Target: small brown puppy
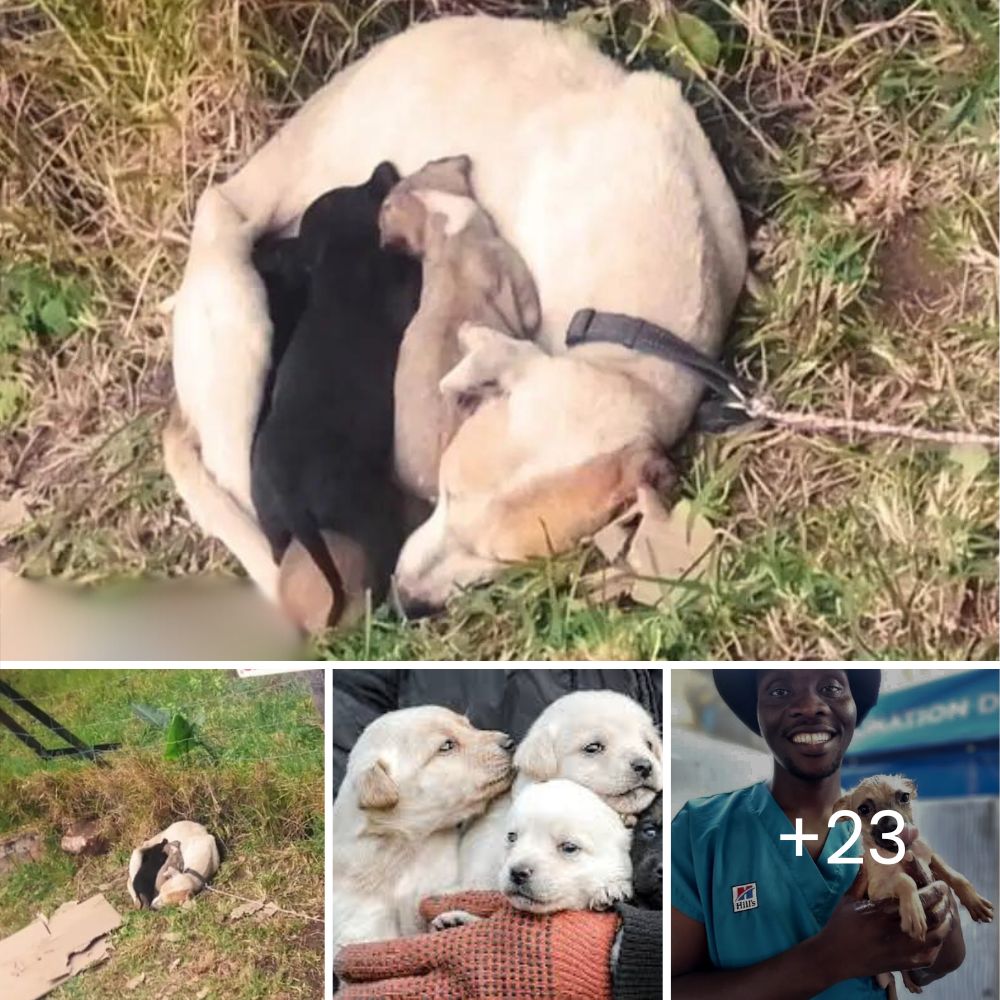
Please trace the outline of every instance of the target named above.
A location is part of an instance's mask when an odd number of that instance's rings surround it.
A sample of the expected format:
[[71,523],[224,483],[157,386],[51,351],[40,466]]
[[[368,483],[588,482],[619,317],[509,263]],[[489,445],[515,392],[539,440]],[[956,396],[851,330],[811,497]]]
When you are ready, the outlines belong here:
[[156,877],[155,886],[157,893],[167,879],[183,873],[185,867],[179,841],[172,841],[165,846],[165,860]]
[[[919,831],[913,822],[912,805],[917,793],[915,782],[901,775],[877,775],[864,780],[835,804],[834,810],[847,809],[858,815],[862,825],[863,861],[859,875],[848,894],[852,898],[873,900],[898,899],[902,930],[918,941],[924,940],[927,929],[926,917],[917,892],[934,878],[948,883],[975,921],[990,922],[993,916],[993,905],[977,893],[967,878],[947,865],[919,835]],[[870,853],[873,849],[883,858],[893,858],[898,851],[896,843],[889,835],[895,832],[898,824],[892,816],[884,816],[875,824],[874,817],[885,809],[899,813],[905,824],[894,836],[905,846],[905,853],[898,863],[881,864]],[[890,996],[896,995],[890,973],[878,977],[879,985],[890,988]],[[903,979],[909,992],[923,992],[904,970]]]
[[540,308],[533,279],[518,252],[500,236],[491,218],[476,201],[470,179],[471,162],[466,155],[432,161],[395,185],[382,204],[380,219],[382,246],[397,248],[423,260],[423,282],[419,309],[406,330],[399,352],[394,387],[396,472],[401,484],[416,496],[431,499],[437,496],[439,460],[463,418],[459,401],[440,392],[439,382],[461,358],[457,331],[465,322],[486,326],[516,338],[533,337],[540,323]]

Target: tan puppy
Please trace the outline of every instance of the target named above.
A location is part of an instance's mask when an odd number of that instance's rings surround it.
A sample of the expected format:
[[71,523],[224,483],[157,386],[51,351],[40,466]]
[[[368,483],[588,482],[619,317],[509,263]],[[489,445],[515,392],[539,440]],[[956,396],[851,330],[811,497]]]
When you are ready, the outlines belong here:
[[[917,792],[915,783],[902,775],[877,775],[864,780],[835,804],[834,810],[849,810],[859,816],[862,826],[863,861],[859,875],[848,894],[854,899],[898,899],[902,930],[915,939],[923,941],[927,930],[926,917],[917,891],[934,879],[947,882],[975,921],[988,922],[993,918],[992,904],[977,893],[967,878],[947,865],[919,836],[919,831],[913,822],[912,807]],[[899,850],[891,836],[899,825],[892,816],[882,816],[876,824],[874,817],[884,810],[891,810],[903,818],[904,826],[895,835],[907,850],[898,863],[884,865],[872,858],[871,851],[875,849],[882,858],[892,858]],[[903,979],[910,992],[923,992],[904,970]],[[894,988],[890,973],[878,978],[881,986]]]
[[470,179],[471,160],[465,155],[432,161],[395,185],[382,204],[380,219],[382,245],[395,247],[423,260],[423,283],[419,309],[406,330],[399,352],[395,380],[395,460],[399,481],[415,495],[430,499],[437,496],[440,459],[463,417],[457,397],[442,395],[438,384],[460,359],[458,331],[463,322],[482,324],[513,337],[531,337],[539,326],[540,308],[534,283],[524,262],[515,249],[500,236],[492,220],[475,199]]
[[512,780],[512,740],[503,733],[477,730],[463,717],[440,706],[419,706],[386,713],[365,728],[349,755],[347,772],[331,812],[333,877],[331,918],[334,950],[349,942],[392,938],[424,930],[417,910],[421,897],[458,888],[459,824],[483,812],[492,799],[506,791]]
[[156,877],[155,886],[157,893],[166,881],[176,875],[182,874],[185,867],[179,841],[174,841],[167,844],[165,851],[166,859]]

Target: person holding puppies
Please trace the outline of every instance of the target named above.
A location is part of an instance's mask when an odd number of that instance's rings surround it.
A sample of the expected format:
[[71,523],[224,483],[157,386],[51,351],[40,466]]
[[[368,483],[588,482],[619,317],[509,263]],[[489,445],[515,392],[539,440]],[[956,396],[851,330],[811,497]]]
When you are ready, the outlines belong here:
[[[772,780],[735,791],[688,802],[672,822],[672,996],[679,1000],[740,996],[744,1000],[834,1000],[887,996],[875,977],[895,969],[906,969],[917,986],[929,983],[958,968],[966,951],[954,899],[945,881],[932,881],[917,893],[927,927],[922,941],[902,930],[897,902],[858,902],[847,895],[858,874],[858,865],[830,863],[833,854],[850,858],[851,823],[828,825],[841,800],[841,764],[856,728],[876,702],[882,674],[876,670],[791,669],[787,670],[715,670],[715,684],[724,701],[751,730],[763,736],[774,758]],[[799,853],[790,841],[794,830],[816,839],[797,841],[807,849]],[[853,856],[858,857],[863,845],[855,844]]]

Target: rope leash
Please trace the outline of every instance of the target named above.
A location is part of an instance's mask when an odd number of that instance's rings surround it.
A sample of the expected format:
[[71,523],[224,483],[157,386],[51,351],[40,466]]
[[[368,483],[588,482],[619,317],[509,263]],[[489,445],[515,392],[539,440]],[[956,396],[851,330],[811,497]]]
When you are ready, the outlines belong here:
[[827,416],[779,408],[771,398],[665,328],[628,315],[584,309],[573,315],[566,337],[567,347],[598,342],[610,343],[662,358],[682,366],[701,378],[712,397],[702,402],[695,421],[702,429],[715,434],[750,420],[762,420],[798,433],[854,433],[942,444],[976,444],[1000,450],[1000,437],[990,433],[935,429],[876,421]]
[[273,903],[252,899],[224,890],[219,889],[209,884],[205,884],[202,890],[226,896],[244,903],[261,903],[262,906],[270,906],[274,908],[275,912],[279,912],[296,917],[321,924],[325,924],[325,920],[303,913],[287,909],[280,907]]
[[933,429],[910,425],[901,425],[878,421],[842,418],[777,408],[769,398],[761,396],[752,396],[743,400],[742,407],[750,419],[761,419],[776,425],[786,427],[798,433],[831,433],[844,432],[953,445],[962,444],[977,444],[996,449],[1000,448],[1000,438],[989,433]]

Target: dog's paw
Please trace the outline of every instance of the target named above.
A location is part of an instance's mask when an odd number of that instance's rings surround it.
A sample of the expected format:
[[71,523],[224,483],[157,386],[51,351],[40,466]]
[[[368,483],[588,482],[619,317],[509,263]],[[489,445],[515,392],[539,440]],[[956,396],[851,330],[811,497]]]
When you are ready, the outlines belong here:
[[925,939],[927,928],[926,916],[922,906],[919,901],[909,900],[900,900],[901,929],[912,938],[921,942]]
[[990,902],[973,891],[966,906],[973,919],[979,922],[990,922],[993,918],[993,907]]
[[453,910],[444,912],[436,916],[430,923],[431,931],[442,931],[448,929],[463,926],[478,921],[482,918],[463,910]]
[[904,970],[901,973],[904,984],[909,992],[918,994],[923,992],[922,987],[913,980],[908,971]]

